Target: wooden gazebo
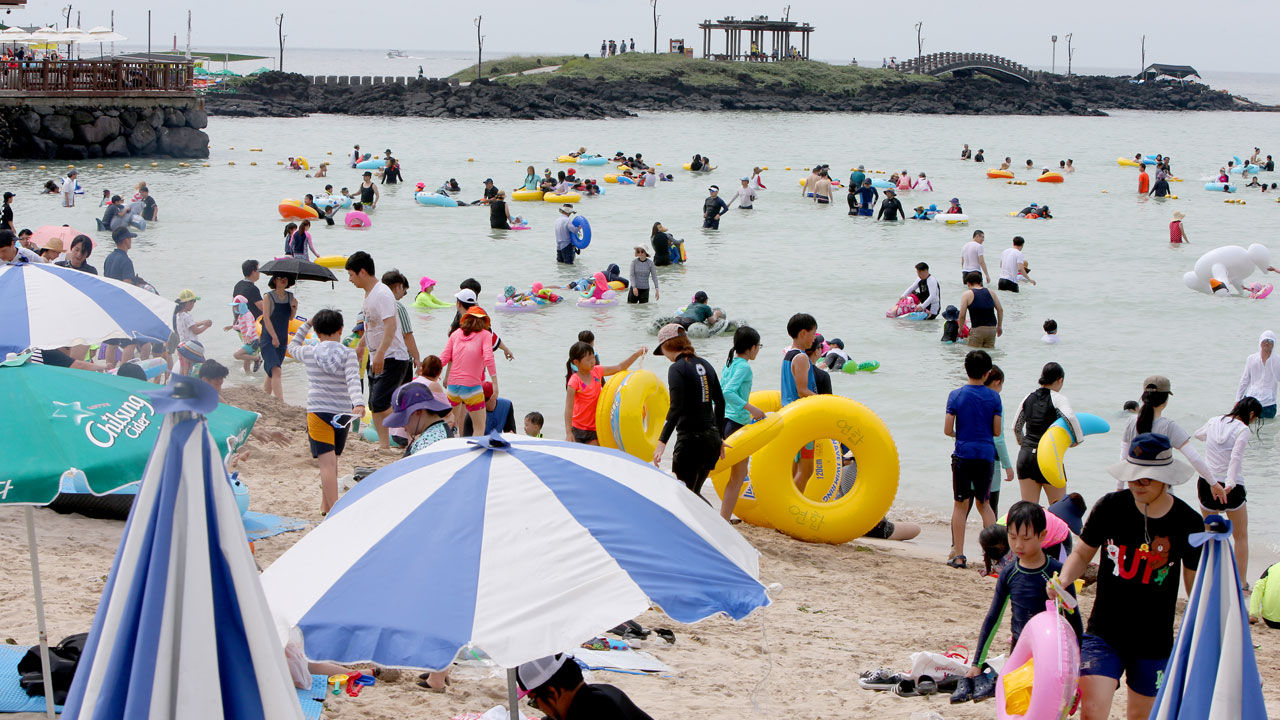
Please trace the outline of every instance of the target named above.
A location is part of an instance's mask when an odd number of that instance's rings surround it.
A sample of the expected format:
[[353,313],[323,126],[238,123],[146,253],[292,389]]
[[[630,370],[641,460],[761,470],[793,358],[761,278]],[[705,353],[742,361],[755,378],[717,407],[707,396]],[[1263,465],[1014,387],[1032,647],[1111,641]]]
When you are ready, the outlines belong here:
[[[758,16],[743,21],[730,16],[716,21],[706,20],[698,25],[703,33],[703,57],[709,59],[739,61],[774,61],[790,59],[808,60],[810,51],[810,35],[815,28],[807,23],[799,23],[788,20],[771,20],[766,16]],[[712,52],[712,32],[718,30],[724,31],[724,53]],[[792,33],[799,35],[799,46],[793,46]],[[747,35],[746,45],[742,42],[744,31]]]

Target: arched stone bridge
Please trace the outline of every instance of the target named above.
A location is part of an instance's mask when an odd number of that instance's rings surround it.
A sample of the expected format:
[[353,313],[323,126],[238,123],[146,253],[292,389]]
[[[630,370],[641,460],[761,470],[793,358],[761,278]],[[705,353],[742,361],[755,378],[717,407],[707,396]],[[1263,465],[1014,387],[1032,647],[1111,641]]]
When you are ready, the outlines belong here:
[[1019,82],[1030,85],[1034,72],[1022,65],[1002,57],[984,53],[969,53],[939,52],[898,62],[897,69],[903,72],[926,74],[936,76],[948,73],[959,76],[975,73],[982,73],[1004,82]]

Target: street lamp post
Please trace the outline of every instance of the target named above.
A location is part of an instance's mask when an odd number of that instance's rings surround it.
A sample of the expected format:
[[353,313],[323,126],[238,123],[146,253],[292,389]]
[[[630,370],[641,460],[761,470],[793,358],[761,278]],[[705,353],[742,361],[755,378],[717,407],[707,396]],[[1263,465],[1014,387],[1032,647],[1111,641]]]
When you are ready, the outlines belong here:
[[1052,49],[1051,72],[1052,74],[1056,74],[1056,42],[1058,41],[1058,37],[1056,34],[1051,36]]
[[1067,76],[1070,77],[1072,72],[1072,57],[1073,53],[1072,44],[1073,33],[1068,33],[1065,37],[1067,42],[1068,62]]

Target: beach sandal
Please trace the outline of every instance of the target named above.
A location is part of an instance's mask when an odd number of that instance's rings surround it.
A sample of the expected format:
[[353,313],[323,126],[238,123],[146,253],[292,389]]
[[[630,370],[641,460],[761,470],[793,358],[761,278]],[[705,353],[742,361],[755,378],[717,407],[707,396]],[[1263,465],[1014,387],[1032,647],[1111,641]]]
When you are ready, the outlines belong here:
[[434,687],[429,684],[427,680],[419,680],[416,684],[420,687],[425,689],[430,692],[435,693],[442,694],[446,692],[446,686]]
[[946,565],[959,569],[967,569],[967,558],[963,555],[956,555],[947,561]]
[[972,700],[973,688],[973,682],[971,678],[966,677],[959,679],[955,689],[950,698],[950,704],[956,704],[966,702]]
[[907,678],[903,675],[895,672],[889,668],[881,668],[876,670],[864,671],[859,679],[858,684],[861,688],[876,691],[885,691],[893,689],[902,681]]
[[902,680],[893,687],[894,693],[900,697],[914,697],[923,696],[936,693],[937,689],[936,683],[930,678],[925,675],[917,679],[906,678]]
[[645,639],[653,632],[644,628],[638,623],[633,620],[629,620],[611,629],[608,633],[617,635],[625,639],[630,638]]
[[674,644],[676,641],[675,633],[671,630],[666,628],[655,628],[653,632],[670,644]]
[[972,679],[973,690],[972,697],[973,702],[980,702],[994,697],[996,691],[997,677],[994,672],[986,671]]

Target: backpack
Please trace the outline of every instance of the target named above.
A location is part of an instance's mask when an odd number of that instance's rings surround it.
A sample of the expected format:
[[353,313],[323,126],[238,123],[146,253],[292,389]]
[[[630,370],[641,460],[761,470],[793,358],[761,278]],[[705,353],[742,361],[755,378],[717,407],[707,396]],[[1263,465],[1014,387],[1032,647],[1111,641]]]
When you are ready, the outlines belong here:
[[[49,646],[50,675],[53,686],[53,696],[56,704],[64,704],[72,683],[78,662],[84,649],[88,633],[79,633],[65,638],[56,646]],[[44,687],[39,645],[30,648],[20,660],[17,667],[20,677],[19,685],[30,697],[44,697]]]

